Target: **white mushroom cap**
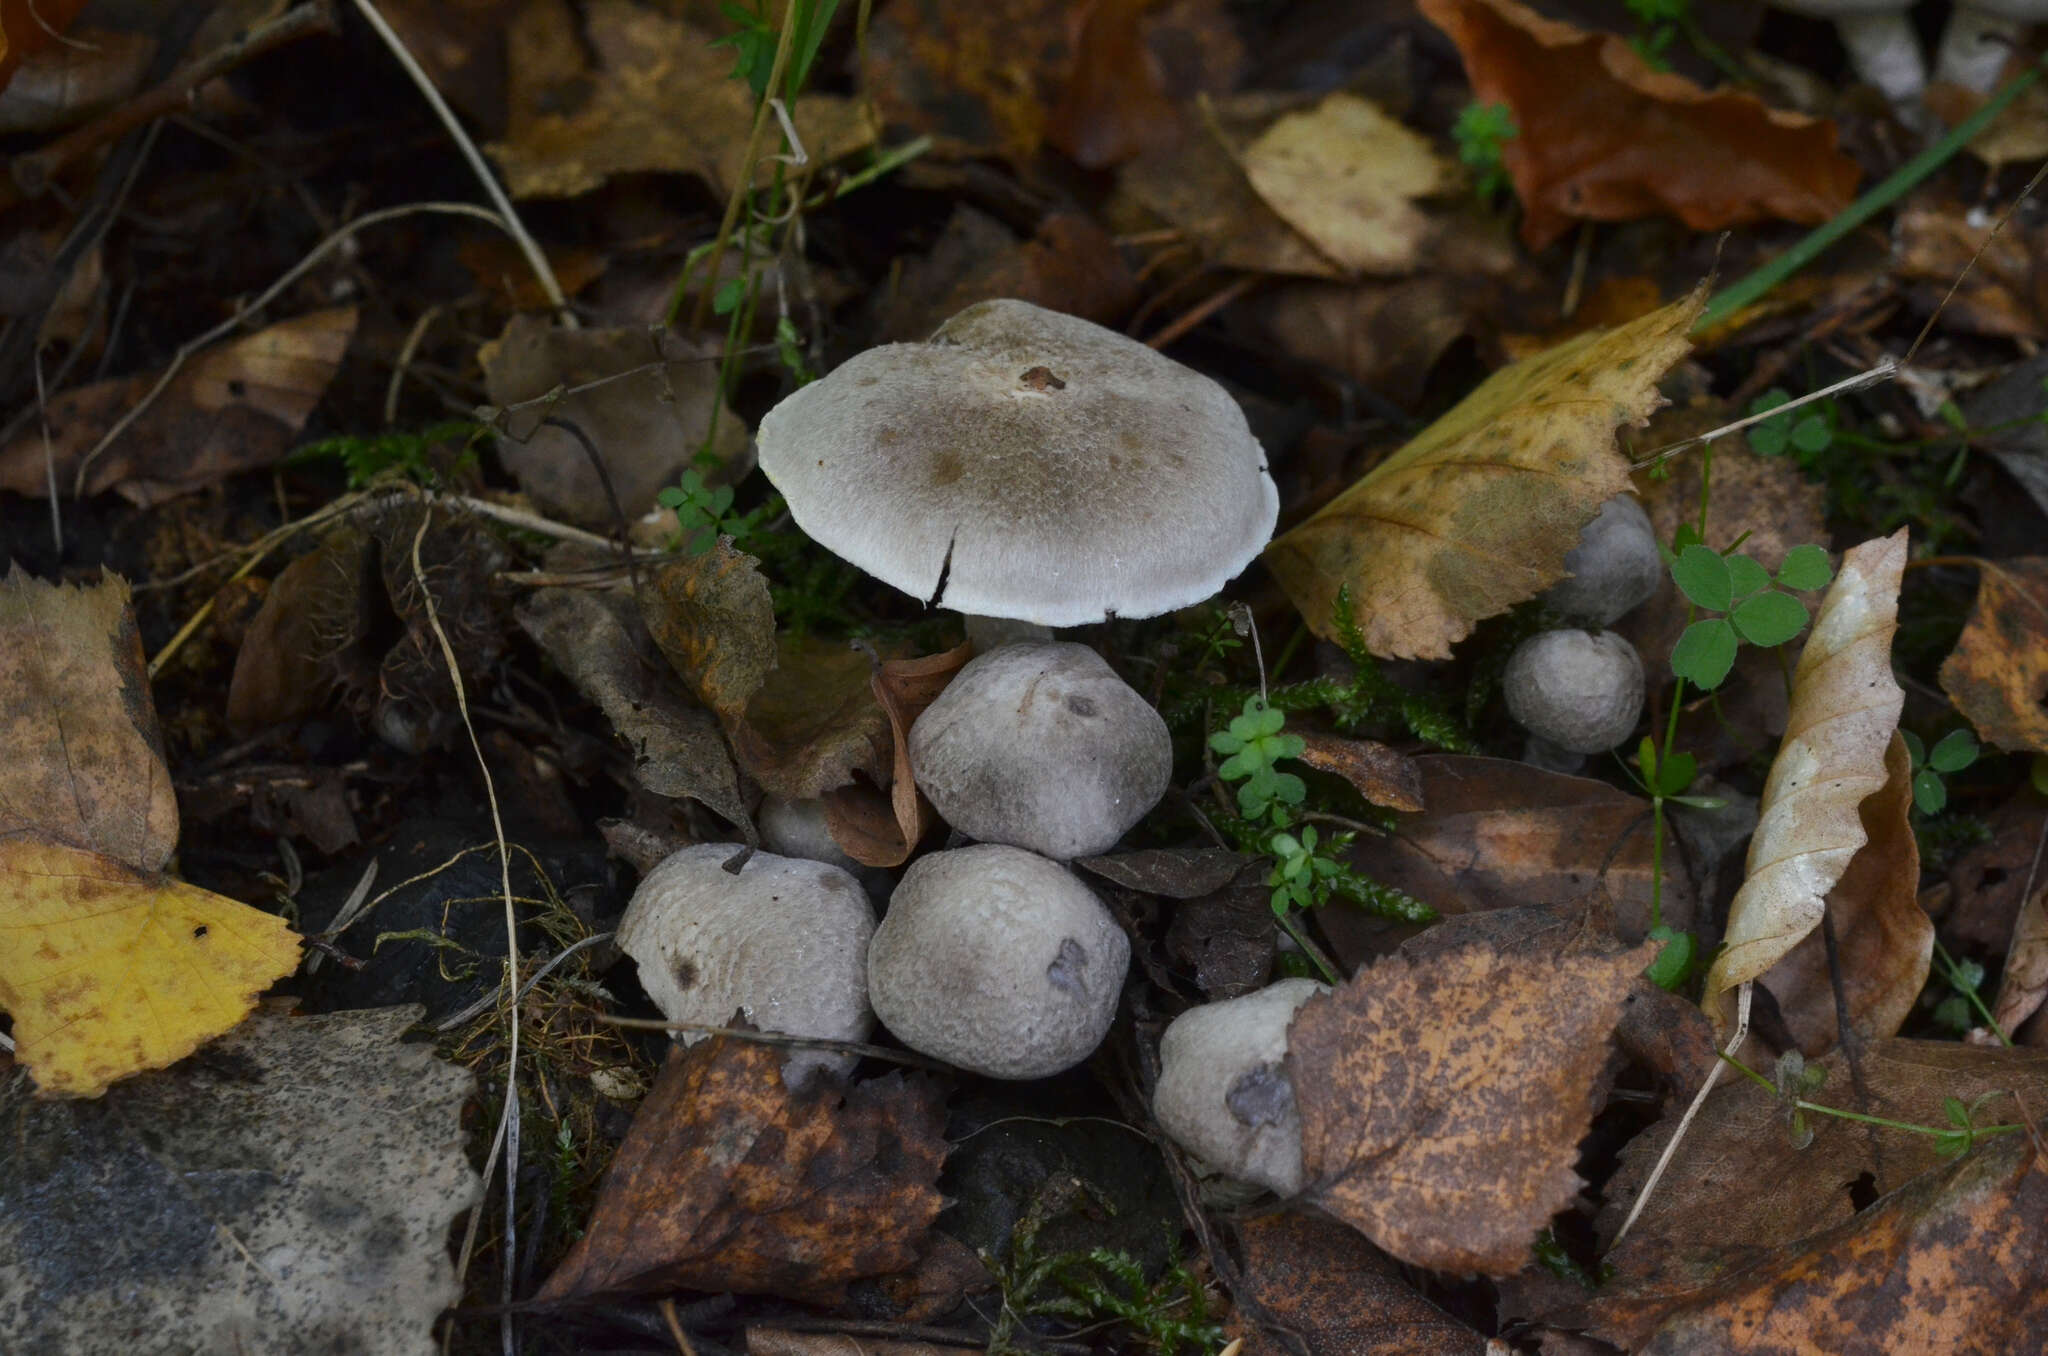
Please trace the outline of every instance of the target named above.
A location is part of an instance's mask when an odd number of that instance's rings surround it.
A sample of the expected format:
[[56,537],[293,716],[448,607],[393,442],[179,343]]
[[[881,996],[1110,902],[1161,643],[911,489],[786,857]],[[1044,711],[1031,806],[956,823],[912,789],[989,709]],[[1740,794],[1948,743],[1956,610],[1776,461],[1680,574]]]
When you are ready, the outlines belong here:
[[1652,597],[1660,583],[1664,570],[1653,525],[1637,499],[1624,493],[1607,501],[1581,534],[1579,542],[1565,557],[1565,567],[1570,575],[1546,591],[1545,599],[1558,613],[1607,626]]
[[1226,1176],[1255,1183],[1284,1196],[1292,1196],[1302,1188],[1303,1166],[1300,1115],[1284,1063],[1289,1025],[1300,1006],[1329,987],[1307,978],[1286,979],[1247,995],[1190,1009],[1167,1026],[1160,1045],[1161,1071],[1153,1102],[1154,1115],[1176,1143]]
[[1924,56],[1908,13],[1915,0],[1772,0],[1777,9],[1833,20],[1857,74],[1895,103],[1906,103],[1923,94],[1927,78]]
[[788,397],[763,418],[758,434],[760,464],[807,535],[873,576],[938,606],[1058,627],[1165,612],[1212,596],[1265,546],[1277,515],[1278,493],[1240,408],[1221,385],[1111,330],[1019,301],[997,300],[973,305],[946,322],[927,344],[894,344],[871,349]]
[[1503,696],[1511,716],[1529,732],[1573,753],[1596,753],[1615,747],[1633,731],[1644,701],[1645,677],[1640,657],[1630,642],[1614,632],[1561,629],[1532,636],[1515,649],[1503,676]]
[[886,1027],[911,1048],[970,1071],[1002,1079],[1034,1079],[1060,1072],[1084,1060],[1098,1046],[1112,1022],[1129,961],[1129,940],[1092,892],[1059,864],[1015,847],[979,845],[925,855],[907,869],[868,951],[868,984],[875,1012]]
[[1162,717],[1091,648],[1073,643],[1009,644],[970,661],[912,726],[908,751],[917,783],[949,825],[975,839],[1024,847],[1059,861],[1105,852],[1159,802],[1173,772],[1171,738]]
[[[697,844],[672,853],[642,879],[619,926],[616,943],[637,962],[642,986],[668,1020],[724,1025],[738,1009],[761,1030],[834,1040],[864,1041],[872,1030],[873,1014],[866,997],[866,955],[876,922],[868,896],[851,874],[831,865],[755,852],[736,876],[722,867],[741,848],[740,844]],[[853,1056],[797,1049],[785,1064],[785,1079],[793,1086],[813,1070],[851,1071]],[[677,1033],[689,1045],[705,1033]]]

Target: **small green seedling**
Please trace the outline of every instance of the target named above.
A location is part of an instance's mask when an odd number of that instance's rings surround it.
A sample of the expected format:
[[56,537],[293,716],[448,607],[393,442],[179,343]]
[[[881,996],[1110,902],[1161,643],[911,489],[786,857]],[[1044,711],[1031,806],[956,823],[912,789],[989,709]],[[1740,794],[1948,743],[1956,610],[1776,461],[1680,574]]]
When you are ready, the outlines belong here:
[[737,545],[755,532],[766,519],[781,510],[779,501],[774,499],[744,514],[731,513],[735,490],[729,485],[707,487],[700,472],[691,468],[680,475],[676,486],[662,488],[656,496],[658,504],[676,513],[682,549],[687,555],[696,556],[709,552],[720,536],[732,537]]
[[1672,651],[1671,661],[1674,674],[1704,691],[1713,691],[1728,677],[1741,642],[1768,648],[1784,644],[1798,635],[1810,618],[1805,604],[1784,590],[1811,591],[1828,585],[1833,573],[1825,551],[1817,545],[1800,545],[1789,551],[1775,576],[1746,553],[1722,553],[1703,544],[1689,524],[1680,527],[1669,563],[1675,583],[1690,602],[1702,610],[1726,615],[1698,620],[1689,625]]
[[[737,59],[731,77],[744,79],[758,100],[769,95],[768,85],[781,35],[776,6],[758,5],[754,10],[728,0],[718,8],[735,30],[715,40],[710,45],[732,47]],[[840,0],[793,0],[778,17],[794,26],[782,90],[774,92],[791,99],[805,86]]]
[[[1802,467],[1810,469],[1816,459],[1833,444],[1834,430],[1827,413],[1826,402],[1820,402],[1820,408],[1808,406],[1766,419],[1748,429],[1748,439],[1751,449],[1763,456],[1778,456],[1790,453]],[[1759,415],[1788,404],[1791,399],[1789,393],[1779,387],[1756,397],[1749,409],[1750,416]]]
[[1503,149],[1506,142],[1518,136],[1519,132],[1508,106],[1498,103],[1474,103],[1463,109],[1453,125],[1452,133],[1460,162],[1473,174],[1473,189],[1482,204],[1489,206],[1511,184],[1503,162]]
[[[1654,849],[1657,872],[1661,878],[1662,825],[1665,805],[1676,803],[1703,810],[1721,809],[1727,802],[1720,797],[1687,794],[1697,774],[1697,760],[1690,752],[1672,751],[1660,758],[1654,737],[1645,734],[1638,747],[1638,769],[1629,775],[1651,798],[1658,831]],[[1687,984],[1698,964],[1698,941],[1692,934],[1679,931],[1655,919],[1646,937],[1661,944],[1659,953],[1644,973],[1655,984],[1671,993]]]
[[1669,69],[1664,54],[1680,34],[1680,24],[1691,19],[1691,0],[1626,0],[1626,7],[1638,24],[1638,31],[1629,44],[1645,62],[1658,69]]
[[1277,771],[1276,764],[1282,759],[1299,757],[1306,745],[1300,736],[1283,733],[1285,714],[1266,705],[1263,697],[1247,697],[1241,714],[1232,719],[1227,729],[1210,735],[1210,748],[1227,759],[1217,770],[1223,780],[1241,782],[1236,791],[1239,809],[1246,819],[1269,822],[1278,829],[1292,823],[1287,807],[1299,806],[1306,797],[1306,786],[1298,776]]
[[1979,756],[1980,748],[1973,734],[1965,729],[1952,730],[1929,750],[1915,733],[1902,729],[1900,733],[1909,753],[1912,770],[1912,788],[1915,808],[1924,815],[1936,815],[1946,808],[1948,797],[1944,776],[1961,771],[1971,766]]

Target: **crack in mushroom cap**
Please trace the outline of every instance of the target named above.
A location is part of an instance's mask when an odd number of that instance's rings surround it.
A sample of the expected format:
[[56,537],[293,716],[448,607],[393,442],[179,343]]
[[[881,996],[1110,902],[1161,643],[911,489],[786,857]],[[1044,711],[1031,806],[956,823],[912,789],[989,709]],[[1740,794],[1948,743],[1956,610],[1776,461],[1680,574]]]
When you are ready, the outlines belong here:
[[1114,1018],[1129,960],[1129,940],[1096,896],[1064,867],[1020,848],[979,845],[928,854],[913,863],[898,886],[868,952],[869,994],[877,1015],[888,1030],[914,1050],[991,1078],[1026,1079],[1050,1076],[1081,1062],[1100,1044]]
[[[668,1020],[723,1025],[739,1010],[761,1030],[826,1039],[862,1041],[871,1033],[874,1017],[866,996],[866,954],[875,928],[874,907],[855,877],[835,866],[756,851],[736,876],[722,867],[743,845],[710,842],[686,847],[668,856],[642,879],[619,925],[616,942],[637,964],[642,986]],[[854,1056],[798,1048],[785,1064],[785,1080],[793,1086],[814,1069],[850,1073]],[[677,1032],[684,1044],[693,1044],[709,1033]]]
[[1211,597],[1266,545],[1277,515],[1278,493],[1240,407],[1219,384],[1112,330],[1019,301],[997,300],[971,306],[946,322],[927,344],[892,344],[868,350],[785,399],[765,416],[758,431],[760,464],[807,535],[875,577],[938,607],[1059,627],[1161,613]]

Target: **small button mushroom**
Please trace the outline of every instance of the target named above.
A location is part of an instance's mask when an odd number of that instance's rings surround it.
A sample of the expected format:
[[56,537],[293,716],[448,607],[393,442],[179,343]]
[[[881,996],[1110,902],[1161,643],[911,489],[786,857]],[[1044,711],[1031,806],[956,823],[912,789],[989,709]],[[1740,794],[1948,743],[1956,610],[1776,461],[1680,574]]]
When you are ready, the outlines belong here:
[[1566,556],[1565,567],[1570,574],[1547,591],[1544,600],[1558,613],[1606,627],[1647,600],[1656,591],[1664,572],[1653,525],[1638,501],[1627,493],[1610,499],[1582,532],[1579,542]]
[[1059,864],[1009,845],[979,845],[925,855],[907,870],[868,951],[868,986],[874,1011],[887,1028],[912,1049],[988,1077],[1027,1080],[1057,1073],[1085,1060],[1110,1027],[1129,961],[1129,940],[1090,890]]
[[1645,679],[1641,659],[1629,641],[1614,632],[1561,629],[1538,634],[1521,643],[1510,658],[1503,677],[1503,695],[1511,716],[1532,734],[1561,749],[1580,754],[1603,752],[1620,743],[1633,731],[1644,701]]
[[[742,847],[730,843],[697,844],[672,853],[642,879],[618,928],[617,943],[637,963],[642,986],[668,1020],[723,1025],[737,1010],[762,1030],[826,1039],[860,1041],[870,1034],[874,1017],[866,995],[866,956],[875,925],[873,908],[859,882],[838,867],[755,851],[736,876],[723,867]],[[854,1056],[799,1048],[786,1061],[784,1078],[792,1087],[814,1071],[851,1072]],[[685,1045],[702,1038],[704,1033],[681,1032]]]
[[912,726],[908,751],[917,783],[948,823],[971,838],[1022,847],[1060,861],[1107,851],[1161,799],[1172,775],[1171,739],[1162,717],[1093,650],[1073,643],[1009,644],[970,661]]
[[1227,1177],[1254,1183],[1287,1197],[1302,1188],[1303,1167],[1300,1116],[1284,1065],[1289,1025],[1300,1005],[1329,988],[1313,980],[1286,979],[1248,995],[1190,1009],[1170,1023],[1160,1042],[1161,1073],[1153,1101],[1154,1115],[1176,1143]]

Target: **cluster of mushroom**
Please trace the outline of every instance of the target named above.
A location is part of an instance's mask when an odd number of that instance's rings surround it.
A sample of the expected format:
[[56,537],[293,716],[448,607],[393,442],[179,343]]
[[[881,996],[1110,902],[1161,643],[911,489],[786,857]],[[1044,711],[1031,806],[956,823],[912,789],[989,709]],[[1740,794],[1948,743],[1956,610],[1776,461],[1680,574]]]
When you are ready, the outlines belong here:
[[[1921,98],[1929,79],[1925,58],[1909,12],[1915,0],[1772,0],[1778,9],[1833,20],[1857,74],[1896,104],[1909,105]],[[2048,0],[1957,0],[1943,32],[1934,67],[1933,80],[1980,92],[1990,92],[2027,25],[2048,20]]]
[[[967,846],[922,855],[903,873],[878,927],[866,892],[840,865],[755,852],[734,875],[722,869],[737,845],[699,845],[673,855],[642,880],[618,932],[650,995],[672,1021],[722,1025],[737,1009],[763,1029],[828,1040],[864,1041],[877,1018],[906,1046],[969,1071],[1011,1080],[1047,1076],[1084,1061],[1109,1030],[1129,962],[1129,941],[1103,904],[1064,864],[1111,848],[1166,792],[1172,751],[1164,720],[1090,648],[1040,640],[996,646],[974,658],[912,726],[908,749],[917,784]],[[865,352],[776,406],[759,428],[760,462],[808,536],[880,579],[938,606],[1045,627],[1154,615],[1210,597],[1266,544],[1279,497],[1242,412],[1221,386],[1110,330],[1016,301],[993,301],[963,310],[924,345],[894,344]],[[774,842],[812,857],[837,857],[801,807],[776,806]],[[846,1053],[811,1049],[785,1067],[787,1079],[852,1063]]]
[[1511,716],[1530,734],[1526,760],[1557,771],[1574,771],[1588,754],[1603,752],[1622,742],[1635,728],[1645,697],[1645,671],[1639,654],[1628,640],[1607,627],[1649,599],[1658,589],[1664,569],[1649,516],[1632,496],[1622,494],[1608,501],[1566,558],[1567,577],[1548,590],[1543,599],[1551,609],[1578,624],[1540,633],[1522,642],[1512,654],[1503,675],[1503,697]]

